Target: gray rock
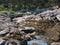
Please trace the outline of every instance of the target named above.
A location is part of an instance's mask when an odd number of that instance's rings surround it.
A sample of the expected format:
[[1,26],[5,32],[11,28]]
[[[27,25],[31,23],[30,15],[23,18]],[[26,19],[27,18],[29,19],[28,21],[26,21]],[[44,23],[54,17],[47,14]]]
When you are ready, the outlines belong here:
[[[4,44],[6,45],[13,45],[10,43],[14,42],[18,45],[20,45],[20,41],[14,39],[10,39]],[[8,44],[8,43],[9,43],[10,44]]]
[[1,38],[0,39],[0,45],[6,41]]
[[52,45],[60,45],[60,42],[54,42],[52,43],[50,44]]
[[60,15],[58,15],[56,16],[59,21],[60,21]]
[[[16,25],[12,22],[11,22],[9,17],[4,15],[0,15],[0,35],[3,36],[1,35],[6,35],[8,33],[13,31],[13,33],[15,29],[14,29],[14,25]],[[14,30],[11,29],[13,28]]]

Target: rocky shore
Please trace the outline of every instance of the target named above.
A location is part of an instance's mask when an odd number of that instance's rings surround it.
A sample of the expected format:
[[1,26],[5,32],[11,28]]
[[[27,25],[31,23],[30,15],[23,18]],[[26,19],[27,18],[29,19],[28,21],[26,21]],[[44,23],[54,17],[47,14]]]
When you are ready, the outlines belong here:
[[[53,45],[54,42],[59,43],[60,43],[60,8],[56,8],[52,10],[47,10],[37,14],[33,14],[22,16],[21,15],[16,17],[17,16],[14,16],[10,15],[12,16],[8,16],[5,14],[0,14],[0,45],[41,45],[39,44],[43,45],[44,44],[49,45]],[[38,41],[43,42],[42,44],[37,42],[40,42]],[[38,36],[41,36],[37,38],[36,36],[40,35]],[[34,43],[35,41],[36,43],[37,44]],[[42,39],[41,37],[42,34]],[[45,42],[47,43],[44,43]]]

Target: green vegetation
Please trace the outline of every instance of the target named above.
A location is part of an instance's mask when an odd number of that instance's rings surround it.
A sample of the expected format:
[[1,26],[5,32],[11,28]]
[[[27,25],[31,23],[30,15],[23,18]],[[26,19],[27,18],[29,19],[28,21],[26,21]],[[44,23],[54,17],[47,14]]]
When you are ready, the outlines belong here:
[[37,8],[38,7],[42,8],[43,7],[47,7],[52,6],[59,5],[60,1],[60,0],[0,0],[0,11],[4,10],[8,10],[11,11],[9,10],[18,11],[21,9],[27,9],[25,10],[29,9],[32,10]]
[[[12,13],[10,12],[14,12],[14,14],[20,14],[21,12],[20,11],[21,9],[25,9],[25,11],[31,10],[33,11],[37,8],[41,8],[44,7],[42,8],[48,7],[52,6],[50,7],[58,5],[59,7],[60,5],[59,6],[60,0],[0,0],[0,14],[3,13],[1,14],[6,13],[9,15]],[[24,15],[28,14],[25,12]]]

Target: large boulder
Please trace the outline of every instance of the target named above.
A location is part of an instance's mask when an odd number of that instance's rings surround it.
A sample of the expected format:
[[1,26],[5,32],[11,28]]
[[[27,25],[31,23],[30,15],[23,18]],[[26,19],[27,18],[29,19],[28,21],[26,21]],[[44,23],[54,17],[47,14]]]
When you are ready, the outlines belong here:
[[60,21],[60,15],[58,15],[56,16],[59,21]]
[[54,42],[52,43],[50,44],[52,45],[60,45],[60,42]]

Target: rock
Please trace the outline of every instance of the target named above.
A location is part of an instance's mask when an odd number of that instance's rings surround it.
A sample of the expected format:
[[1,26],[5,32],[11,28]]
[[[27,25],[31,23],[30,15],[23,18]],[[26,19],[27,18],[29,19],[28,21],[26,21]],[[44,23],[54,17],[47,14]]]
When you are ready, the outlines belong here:
[[[55,25],[57,19],[59,20],[59,16],[58,15],[60,14],[60,9],[55,8],[54,10],[48,10],[35,15],[28,15],[28,16],[18,17],[13,19],[14,22],[16,22],[18,24],[19,27],[18,28],[21,31],[21,30],[26,31],[27,28],[29,30],[29,29],[33,29],[34,28],[35,30],[39,30],[38,32],[42,33],[40,31],[43,30],[42,32],[45,34],[45,37],[49,38],[50,40],[58,41],[59,40],[59,35],[60,35],[59,30],[57,31],[57,30],[53,29],[54,27],[53,26]],[[33,28],[30,28],[33,27]],[[47,20],[48,20],[48,21]],[[46,21],[47,21],[47,22]],[[55,27],[56,28],[56,27]],[[58,28],[58,27],[57,27]],[[52,29],[51,28],[52,28]],[[26,32],[25,33],[26,33]],[[45,33],[46,33],[46,34]]]
[[46,30],[46,36],[45,34],[46,38],[50,38],[49,39],[54,41],[58,41],[60,39],[59,35],[60,37],[60,32],[59,28],[60,30],[60,25],[58,24],[55,25],[55,26],[51,28]]
[[40,45],[37,43],[33,43],[30,45]]
[[21,30],[28,34],[28,33],[32,33],[36,30],[27,29],[29,30]]
[[11,23],[15,17],[15,14],[11,14],[10,17]]
[[48,10],[54,10],[60,8],[57,6],[52,6],[54,7],[42,8],[41,9],[38,7],[36,8],[35,13],[38,14],[42,12],[46,12]]
[[25,13],[27,11],[25,9],[21,9],[20,12]]
[[[20,41],[14,39],[10,39],[5,43],[5,45],[8,45],[8,44],[10,45],[13,42],[16,43],[17,45],[20,45]],[[10,44],[9,44],[10,43]]]
[[58,15],[56,16],[59,21],[60,21],[60,15]]
[[17,15],[15,16],[17,17],[23,17],[24,14],[19,14]]
[[59,7],[58,6],[54,6],[53,9],[58,9]]
[[34,30],[34,28],[32,27],[25,27],[25,30],[31,29]]
[[33,13],[29,12],[25,12],[28,14],[26,15],[31,15]]
[[54,42],[52,43],[50,44],[52,45],[60,45],[60,42]]
[[40,40],[45,40],[44,36],[40,35],[38,35],[34,37],[37,39]]
[[31,38],[36,35],[36,32],[31,33],[26,34],[25,38],[26,37],[31,37]]
[[[16,16],[12,13],[10,17],[5,14],[2,14],[0,15],[0,37],[5,37],[5,36],[9,36],[14,34],[17,34],[14,36],[19,35],[19,36],[15,37],[15,39],[10,39],[10,40],[7,40],[7,42],[4,44],[7,45],[7,43],[10,43],[9,45],[12,45],[11,42],[16,42],[19,45],[17,42],[21,43],[18,41],[20,39],[20,36],[22,37],[22,39],[25,39],[25,38],[31,38],[32,39],[33,36],[35,36],[37,33],[42,34],[47,40],[49,40],[48,42],[50,42],[50,40],[52,41],[58,41],[60,39],[59,35],[60,36],[60,30],[59,29],[60,29],[60,25],[55,23],[59,23],[59,22],[56,22],[56,19],[58,19],[60,21],[60,9],[57,9],[57,7],[56,8],[55,7],[53,7],[53,10],[51,10],[49,9],[47,10],[47,9],[41,9],[42,10],[42,12],[40,12],[40,9],[39,10],[37,9],[36,13],[37,12],[36,16],[35,14],[27,15],[24,16],[22,14],[21,15],[19,14]],[[41,37],[39,37],[38,36],[36,37],[37,39],[36,40],[33,40],[33,43],[31,39],[31,44],[30,45],[35,45],[36,44],[36,45],[40,45],[41,44],[42,45],[41,43],[39,43],[41,38],[43,38],[42,36]],[[20,12],[26,12],[26,10],[23,9],[23,11]],[[27,12],[28,14],[30,14],[30,12]],[[47,43],[45,43],[43,42],[43,45]],[[14,40],[18,38],[18,40]],[[12,19],[12,22],[11,22]],[[9,37],[12,38],[12,37]],[[36,43],[36,42],[38,42]],[[50,39],[50,40],[49,39]],[[41,41],[42,42],[42,41]],[[22,45],[23,45],[23,44]]]
[[51,30],[45,32],[48,34],[44,35],[51,40],[58,41],[59,39],[59,34],[60,36],[59,32]]
[[1,44],[5,42],[6,41],[1,38],[0,39],[0,45],[3,45]]
[[0,15],[0,28],[1,32],[0,30],[0,35],[3,34],[5,34],[9,32],[9,28],[7,28],[8,26],[9,21],[10,22],[8,17],[2,15],[1,17]]
[[14,32],[16,30],[14,22],[11,22],[9,17],[6,15],[7,16],[3,15],[0,15],[0,36],[4,36],[11,32]]

